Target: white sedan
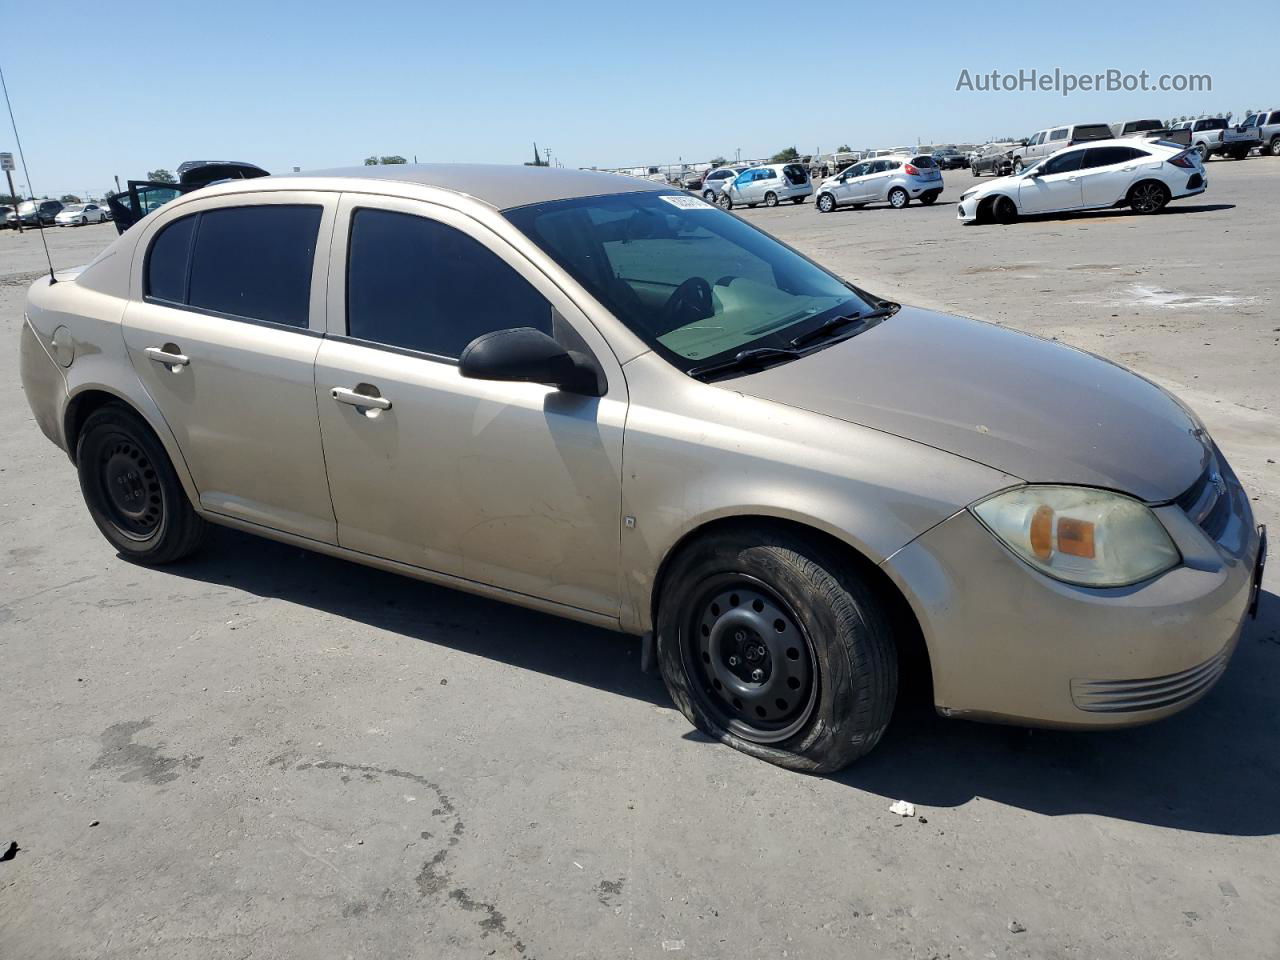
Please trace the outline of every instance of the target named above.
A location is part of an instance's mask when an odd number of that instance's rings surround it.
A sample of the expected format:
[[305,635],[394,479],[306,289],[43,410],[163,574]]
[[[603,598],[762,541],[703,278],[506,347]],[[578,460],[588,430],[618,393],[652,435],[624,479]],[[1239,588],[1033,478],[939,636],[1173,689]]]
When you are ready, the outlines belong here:
[[1207,176],[1197,151],[1164,141],[1143,141],[1130,138],[1094,141],[1061,150],[1014,175],[1004,177],[965,191],[958,206],[958,219],[964,222],[1011,222],[1021,216],[1127,206],[1140,213],[1158,213],[1170,200],[1200,194],[1207,188]]
[[54,218],[54,222],[58,227],[73,226],[81,226],[90,223],[99,223],[109,218],[105,207],[95,203],[66,205]]

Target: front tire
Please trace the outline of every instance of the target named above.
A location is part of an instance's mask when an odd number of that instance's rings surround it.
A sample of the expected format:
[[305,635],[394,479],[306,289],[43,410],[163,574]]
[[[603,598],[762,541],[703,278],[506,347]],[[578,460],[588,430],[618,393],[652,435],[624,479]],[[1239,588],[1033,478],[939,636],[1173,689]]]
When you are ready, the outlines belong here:
[[898,666],[887,617],[867,584],[852,569],[847,559],[825,545],[785,531],[767,529],[710,535],[683,549],[664,578],[658,616],[658,652],[662,673],[671,696],[687,719],[706,734],[745,753],[791,769],[822,773],[840,769],[872,750],[887,728],[896,698]]
[[1197,145],[1195,149],[1199,153],[1202,164],[1207,163],[1210,156],[1210,152],[1208,146],[1203,143]]
[[888,193],[888,201],[893,208],[898,209],[902,209],[909,205],[910,198],[906,190],[900,187],[895,187]]
[[1012,174],[1020,174],[1024,168],[1023,162],[1021,157],[1015,157],[1012,163],[1011,170]]
[[999,196],[992,206],[992,217],[996,222],[1004,224],[1012,224],[1017,218],[1018,214],[1016,205],[1012,199],[1006,196]]
[[147,565],[161,565],[181,559],[197,549],[206,534],[206,522],[194,511],[161,443],[147,424],[133,410],[113,402],[91,413],[78,436],[75,456],[82,492],[91,515],[103,535],[125,558]]
[[816,203],[816,209],[821,213],[832,213],[836,208],[836,203],[833,196],[827,193],[823,193],[818,196]]
[[766,193],[764,200],[766,207],[776,207],[778,204],[778,199],[777,194],[771,191]]
[[726,211],[732,210],[734,205],[732,199],[728,194],[727,191],[721,191],[716,198],[716,204],[722,209]]
[[79,225],[82,226],[87,225],[88,221],[86,216],[81,216],[79,219]]

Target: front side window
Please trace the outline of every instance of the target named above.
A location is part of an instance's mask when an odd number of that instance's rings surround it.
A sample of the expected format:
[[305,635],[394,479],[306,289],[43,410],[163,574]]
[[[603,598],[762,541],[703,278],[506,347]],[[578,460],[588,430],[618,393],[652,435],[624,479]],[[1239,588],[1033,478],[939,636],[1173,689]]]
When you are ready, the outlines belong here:
[[319,206],[267,205],[216,209],[200,213],[192,249],[187,303],[191,306],[232,316],[303,328],[308,326],[310,291],[316,241],[322,210]]
[[746,222],[694,198],[672,193],[642,192],[548,202],[509,210],[504,215],[652,348],[682,370],[732,357],[745,347],[787,347],[790,339],[831,317],[869,311],[869,304],[858,291]]
[[486,333],[517,327],[531,327],[552,335],[551,304],[508,264],[474,238],[446,224],[411,214],[364,208],[353,213],[348,253],[347,298],[347,334],[357,339],[456,360],[471,341]]
[[1041,176],[1073,172],[1080,168],[1085,151],[1075,150],[1054,157],[1044,162],[1039,171]]

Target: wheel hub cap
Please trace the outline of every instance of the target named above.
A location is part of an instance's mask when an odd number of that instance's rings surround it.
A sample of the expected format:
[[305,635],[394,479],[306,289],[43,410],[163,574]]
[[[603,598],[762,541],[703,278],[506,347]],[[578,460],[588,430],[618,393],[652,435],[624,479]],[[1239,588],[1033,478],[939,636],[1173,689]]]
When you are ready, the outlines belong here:
[[108,509],[115,523],[126,532],[138,536],[148,536],[160,522],[162,499],[158,476],[142,450],[129,441],[122,439],[105,447],[101,475]]
[[698,610],[693,636],[698,678],[707,697],[733,731],[756,741],[771,742],[790,736],[806,721],[813,707],[815,671],[809,643],[789,612],[766,588],[739,583],[709,592]]

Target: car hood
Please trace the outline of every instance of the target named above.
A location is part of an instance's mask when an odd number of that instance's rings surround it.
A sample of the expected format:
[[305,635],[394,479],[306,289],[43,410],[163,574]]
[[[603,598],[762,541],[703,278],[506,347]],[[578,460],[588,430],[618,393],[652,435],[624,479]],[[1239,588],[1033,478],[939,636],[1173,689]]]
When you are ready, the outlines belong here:
[[1152,503],[1177,498],[1196,481],[1209,462],[1209,440],[1192,415],[1172,396],[1149,381],[1097,356],[1051,341],[977,321],[904,307],[896,315],[858,336],[794,361],[721,384],[741,393],[822,414],[920,442],[981,463],[1028,481],[1089,485],[1119,490]]

